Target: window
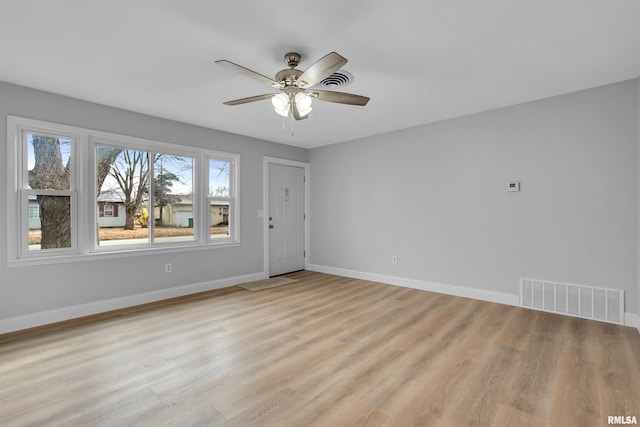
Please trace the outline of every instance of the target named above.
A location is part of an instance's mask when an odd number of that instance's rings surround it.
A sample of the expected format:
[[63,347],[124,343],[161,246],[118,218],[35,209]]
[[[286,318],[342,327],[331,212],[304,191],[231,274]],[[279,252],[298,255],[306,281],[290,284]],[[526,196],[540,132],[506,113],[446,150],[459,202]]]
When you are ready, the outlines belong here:
[[16,234],[8,239],[10,259],[77,256],[126,250],[130,256],[131,251],[190,246],[194,248],[216,245],[237,244],[239,240],[239,213],[236,208],[238,155],[130,137],[8,116],[8,127],[15,135],[15,144],[9,144],[8,158],[18,158],[18,163],[7,162],[7,172],[10,182],[15,182],[17,192],[9,194],[8,213],[9,224],[15,224]]
[[[99,246],[150,245],[179,242],[197,242],[198,212],[198,198],[195,192],[194,175],[197,158],[193,156],[178,155],[167,152],[135,149],[99,144],[95,144],[96,160],[97,203],[99,207],[97,241]],[[108,211],[113,205],[101,205],[101,200],[109,200],[123,205],[123,215],[115,219],[113,213]],[[105,218],[112,217],[111,221]]]
[[209,235],[210,239],[216,239],[227,238],[230,232],[229,223],[231,205],[231,183],[230,179],[232,170],[232,164],[231,160],[209,158],[209,170],[208,203],[210,212],[209,219]]
[[124,215],[114,220],[113,215],[106,215],[103,207],[102,222],[98,214],[96,242],[100,246],[111,246],[145,244],[149,243],[149,230],[148,226],[149,216],[149,179],[150,167],[148,151],[103,145],[95,145],[95,157],[96,203],[99,207],[102,200],[123,204]]
[[40,218],[39,212],[39,208],[38,204],[33,204],[29,203],[28,210],[28,216],[29,220],[35,219],[39,220]]
[[196,160],[191,157],[172,155],[164,153],[156,153],[154,164],[154,225],[154,241],[159,242],[193,241],[196,237],[195,232],[198,226],[196,213],[198,208],[197,200],[194,196],[194,186],[193,177]]
[[118,205],[110,204],[100,204],[99,202],[98,206],[99,210],[99,217],[111,217],[118,216]]
[[23,173],[19,182],[21,203],[21,217],[27,220],[22,222],[27,225],[20,230],[21,252],[27,256],[41,251],[51,253],[71,253],[76,249],[75,216],[76,194],[74,190],[76,186],[73,168],[75,137],[53,132],[49,133],[26,128],[20,132],[20,141],[23,154],[21,164]]

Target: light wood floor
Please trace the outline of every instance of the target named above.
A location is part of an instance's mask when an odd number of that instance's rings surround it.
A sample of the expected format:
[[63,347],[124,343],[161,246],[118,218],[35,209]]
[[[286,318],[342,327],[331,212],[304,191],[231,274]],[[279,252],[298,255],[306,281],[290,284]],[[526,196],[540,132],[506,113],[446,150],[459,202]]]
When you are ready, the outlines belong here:
[[466,426],[605,426],[609,415],[634,415],[640,420],[640,336],[635,329],[313,272],[291,274],[298,282],[253,293],[236,287],[120,311],[28,332],[0,335],[0,426],[64,425],[69,426],[131,425],[290,426],[378,426]]

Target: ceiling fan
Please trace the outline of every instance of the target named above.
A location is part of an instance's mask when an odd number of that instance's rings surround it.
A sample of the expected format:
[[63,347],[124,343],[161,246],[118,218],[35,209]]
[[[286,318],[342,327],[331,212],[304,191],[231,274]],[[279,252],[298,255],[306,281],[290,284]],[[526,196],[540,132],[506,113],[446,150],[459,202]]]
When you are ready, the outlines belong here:
[[304,71],[296,69],[302,56],[294,51],[284,55],[284,59],[289,68],[276,72],[275,80],[227,60],[215,61],[218,65],[269,85],[281,92],[260,95],[228,101],[223,104],[233,106],[271,98],[275,112],[286,118],[290,111],[296,120],[306,119],[311,110],[312,99],[323,101],[345,104],[362,106],[366,105],[370,98],[364,96],[341,92],[314,89],[313,87],[348,63],[347,59],[335,52],[327,54]]

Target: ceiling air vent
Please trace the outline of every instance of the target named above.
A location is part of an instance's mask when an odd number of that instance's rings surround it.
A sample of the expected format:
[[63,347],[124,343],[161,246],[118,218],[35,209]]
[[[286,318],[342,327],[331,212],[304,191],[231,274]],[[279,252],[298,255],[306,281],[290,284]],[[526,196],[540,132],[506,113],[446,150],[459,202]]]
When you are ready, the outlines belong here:
[[352,74],[344,70],[339,70],[323,80],[317,85],[330,88],[334,88],[343,87],[348,85],[352,82],[354,78]]

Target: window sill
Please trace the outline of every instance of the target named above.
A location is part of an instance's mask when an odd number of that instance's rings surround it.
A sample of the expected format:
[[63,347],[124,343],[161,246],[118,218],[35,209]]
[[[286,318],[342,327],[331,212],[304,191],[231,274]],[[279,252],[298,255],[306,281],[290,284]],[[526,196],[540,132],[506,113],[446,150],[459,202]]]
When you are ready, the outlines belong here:
[[51,256],[41,256],[9,260],[7,265],[9,268],[71,263],[109,259],[126,258],[163,254],[210,250],[240,246],[240,242],[233,242],[229,241],[204,245],[173,245],[169,247],[139,248],[128,250],[109,250],[82,254]]

